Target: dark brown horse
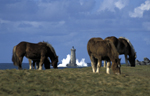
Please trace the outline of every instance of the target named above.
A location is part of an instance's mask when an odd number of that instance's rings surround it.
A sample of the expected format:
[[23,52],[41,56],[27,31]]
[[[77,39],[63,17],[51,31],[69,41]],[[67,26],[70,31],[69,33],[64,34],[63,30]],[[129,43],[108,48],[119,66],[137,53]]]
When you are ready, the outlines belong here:
[[[95,38],[91,38],[88,42],[87,46],[87,50],[90,57],[92,68],[92,69],[95,74],[95,70],[98,74],[99,72],[99,71],[100,66],[101,68],[102,60],[105,60],[109,62],[109,64],[107,66],[107,71],[106,69],[107,74],[110,74],[110,69],[111,63],[110,63],[112,60],[112,69],[115,74],[121,74],[120,67],[121,67],[120,63],[119,54],[116,49],[113,43],[107,40],[103,40],[101,38],[101,40],[99,39],[95,40]],[[97,71],[96,69],[97,67]]]
[[50,44],[46,42],[34,43],[25,42],[21,42],[13,48],[13,52],[12,59],[13,63],[18,66],[18,69],[22,69],[22,61],[24,56],[25,56],[30,59],[38,61],[36,60],[39,60],[40,61],[39,66],[39,70],[42,70],[42,66],[44,62],[49,57],[51,59],[52,65],[54,68],[57,68],[58,58],[54,49]]
[[[135,67],[136,52],[135,51],[130,41],[127,39],[123,37],[121,37],[117,39],[116,37],[113,36],[105,38],[105,41],[107,39],[108,40],[112,42],[113,42],[113,43],[115,46],[117,50],[120,55],[123,54],[125,55],[125,60],[127,65],[129,65],[128,61],[126,60],[129,60],[131,66],[134,67]],[[104,66],[107,66],[105,64],[107,63],[104,63]],[[126,57],[129,56],[129,58]]]

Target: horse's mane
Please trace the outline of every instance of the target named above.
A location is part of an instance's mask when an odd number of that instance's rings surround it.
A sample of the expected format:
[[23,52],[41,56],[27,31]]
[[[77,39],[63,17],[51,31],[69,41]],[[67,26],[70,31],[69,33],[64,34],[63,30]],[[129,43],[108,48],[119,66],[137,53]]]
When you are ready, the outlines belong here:
[[132,50],[131,49],[132,55],[135,55],[136,57],[136,53],[135,50],[133,46],[129,40],[130,39],[128,39],[124,37],[118,37],[124,39],[128,42],[128,43],[130,46]]
[[[51,50],[56,58],[57,57],[56,53],[53,47],[52,47],[52,45],[49,43],[44,41],[42,42],[41,43],[45,43]],[[40,42],[39,43],[40,43]]]

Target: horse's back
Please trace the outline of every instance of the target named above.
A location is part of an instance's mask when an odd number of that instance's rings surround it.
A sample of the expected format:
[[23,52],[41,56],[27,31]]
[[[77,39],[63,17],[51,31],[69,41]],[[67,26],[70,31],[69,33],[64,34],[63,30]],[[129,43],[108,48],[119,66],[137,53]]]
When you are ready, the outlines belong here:
[[106,38],[105,39],[105,40],[109,40],[109,41],[113,42],[113,43],[117,49],[118,41],[118,40],[115,36],[111,36]]
[[103,40],[103,39],[99,37],[95,38],[97,37],[95,37],[91,38],[88,42],[94,42]]
[[88,42],[92,44],[88,44],[90,45],[88,46],[90,50],[87,51],[91,54],[88,54],[91,56],[92,55],[97,58],[100,56],[102,57],[106,57],[111,54],[114,49],[115,51],[114,47],[115,48],[114,46],[110,41],[106,40],[102,40],[100,41]]
[[45,55],[47,51],[47,46],[44,44],[32,43],[23,41],[19,43],[16,47],[16,51],[19,57],[20,56],[22,57],[25,56],[28,58],[32,58],[30,59],[35,58],[40,58],[41,54],[44,54]]
[[104,41],[97,41],[94,46],[97,48],[95,50],[98,50],[96,52],[98,53],[96,54],[102,55],[100,56],[104,57],[109,55],[110,57],[113,53],[114,55],[118,53],[114,53],[117,52],[115,47],[113,43],[112,42],[107,40],[102,40]]

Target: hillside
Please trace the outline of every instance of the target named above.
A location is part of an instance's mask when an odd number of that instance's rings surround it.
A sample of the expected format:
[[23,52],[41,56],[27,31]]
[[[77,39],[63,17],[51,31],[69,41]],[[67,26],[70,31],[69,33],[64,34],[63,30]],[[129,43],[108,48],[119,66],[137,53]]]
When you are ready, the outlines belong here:
[[100,73],[92,73],[92,71],[91,67],[83,68],[70,68],[60,69],[40,70],[42,71],[34,70],[18,70],[14,69],[10,70],[0,70],[0,96],[9,96],[7,95],[16,96],[55,96],[92,96],[104,95],[111,96],[122,96],[120,95],[127,96],[136,96],[134,95],[141,96],[149,96],[150,92],[150,65],[144,66],[128,67],[124,65],[121,68],[122,74],[120,75],[112,75],[114,74],[109,75],[105,73],[105,69],[101,67]]

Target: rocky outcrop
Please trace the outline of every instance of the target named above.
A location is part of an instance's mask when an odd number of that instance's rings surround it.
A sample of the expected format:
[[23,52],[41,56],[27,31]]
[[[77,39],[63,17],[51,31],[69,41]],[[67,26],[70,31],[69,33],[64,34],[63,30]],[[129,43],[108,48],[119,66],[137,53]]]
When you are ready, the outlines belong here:
[[150,60],[146,57],[145,56],[144,61],[142,61],[136,60],[135,63],[137,65],[150,65]]

